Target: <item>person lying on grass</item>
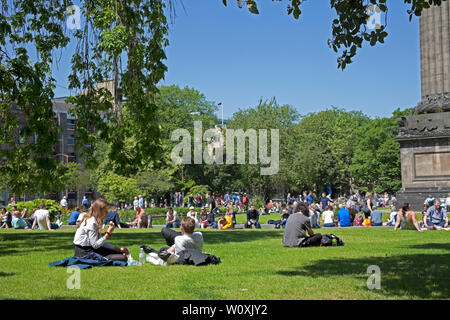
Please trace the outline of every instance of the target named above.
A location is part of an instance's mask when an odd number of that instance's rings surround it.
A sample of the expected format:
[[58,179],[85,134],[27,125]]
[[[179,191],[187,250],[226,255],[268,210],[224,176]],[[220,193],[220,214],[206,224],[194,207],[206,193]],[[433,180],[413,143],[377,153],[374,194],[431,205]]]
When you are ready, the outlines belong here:
[[283,240],[283,245],[286,247],[301,247],[318,246],[322,246],[321,242],[322,238],[322,234],[315,234],[312,229],[311,224],[309,217],[309,210],[306,204],[302,203],[299,203],[296,208],[296,213],[290,215],[286,223]]
[[399,227],[403,230],[416,230],[420,232],[422,230],[421,229],[416,218],[415,212],[411,210],[409,203],[405,203],[402,208],[398,211],[396,224],[394,228],[394,231],[398,229]]
[[108,229],[103,236],[101,235],[102,225],[105,218],[108,213],[109,203],[103,199],[98,199],[93,203],[88,212],[78,226],[73,242],[75,247],[75,257],[83,257],[88,254],[94,252],[110,260],[127,261],[127,256],[130,251],[126,248],[120,248],[105,241],[110,238],[115,228],[114,223],[110,224]]
[[[201,232],[194,232],[195,228],[195,220],[190,217],[184,217],[181,223],[181,233],[175,231],[167,227],[163,227],[161,232],[166,241],[170,248],[162,248],[158,251],[148,246],[144,245],[140,247],[143,248],[146,253],[153,254],[157,254],[165,250],[170,256],[167,260],[169,264],[176,261],[182,251],[186,249],[193,249],[202,252],[204,243],[203,236]],[[149,261],[154,264],[159,264],[157,256],[154,256],[154,260]]]

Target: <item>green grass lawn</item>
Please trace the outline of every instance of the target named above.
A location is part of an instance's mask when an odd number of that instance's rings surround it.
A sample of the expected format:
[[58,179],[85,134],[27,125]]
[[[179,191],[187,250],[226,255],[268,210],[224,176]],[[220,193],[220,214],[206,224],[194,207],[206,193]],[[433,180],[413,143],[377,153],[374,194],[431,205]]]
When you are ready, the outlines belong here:
[[[165,267],[146,264],[142,267],[106,267],[81,270],[81,289],[68,289],[66,283],[70,275],[65,268],[49,267],[48,263],[73,255],[72,242],[75,229],[63,229],[55,231],[32,231],[0,230],[0,299],[156,299],[217,300],[244,299],[252,300],[335,299],[450,299],[450,272],[449,268],[450,248],[450,231],[429,231],[420,233],[415,231],[395,231],[385,228],[320,229],[324,233],[333,233],[342,238],[346,245],[342,247],[332,247],[291,249],[282,247],[283,230],[202,230],[205,241],[204,251],[222,258],[222,264],[199,267],[189,266],[173,266]],[[129,247],[134,258],[138,257],[140,244],[146,244],[158,248],[165,245],[159,229],[116,229],[110,242],[117,245]],[[367,267],[377,265],[381,270],[381,289],[369,290],[367,286]]]

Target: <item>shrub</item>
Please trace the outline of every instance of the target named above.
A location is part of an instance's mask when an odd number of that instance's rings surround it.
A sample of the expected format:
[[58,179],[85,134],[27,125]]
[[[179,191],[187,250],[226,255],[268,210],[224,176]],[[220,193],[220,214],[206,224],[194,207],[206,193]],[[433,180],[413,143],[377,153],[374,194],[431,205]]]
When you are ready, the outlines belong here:
[[[21,212],[26,208],[27,208],[30,216],[32,215],[34,209],[39,209],[39,204],[44,203],[50,215],[50,219],[53,220],[57,215],[61,215],[60,205],[56,201],[47,199],[34,199],[36,200],[29,201],[25,201],[19,202],[15,205],[20,212]],[[12,208],[11,204],[5,208],[10,212],[11,212]]]

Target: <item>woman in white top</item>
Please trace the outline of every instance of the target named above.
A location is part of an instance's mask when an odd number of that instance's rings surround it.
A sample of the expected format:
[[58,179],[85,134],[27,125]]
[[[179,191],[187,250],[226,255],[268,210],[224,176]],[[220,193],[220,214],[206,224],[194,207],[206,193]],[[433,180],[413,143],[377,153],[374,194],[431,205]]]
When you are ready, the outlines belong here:
[[92,252],[94,252],[110,260],[116,260],[127,261],[127,256],[130,251],[126,248],[120,248],[105,241],[110,238],[114,228],[114,223],[110,224],[108,229],[102,237],[101,232],[102,224],[108,212],[109,205],[105,199],[98,199],[93,203],[88,212],[78,226],[73,243],[75,246],[75,257],[82,257]]
[[336,226],[334,218],[334,213],[331,206],[327,206],[322,214],[322,220],[324,224],[323,226],[326,227],[334,227]]
[[46,208],[44,203],[41,203],[38,210],[35,211],[33,215],[33,223],[31,229],[35,229],[34,228],[37,224],[40,230],[53,230],[57,228],[54,224],[52,229],[52,225],[50,221],[50,217],[49,212]]

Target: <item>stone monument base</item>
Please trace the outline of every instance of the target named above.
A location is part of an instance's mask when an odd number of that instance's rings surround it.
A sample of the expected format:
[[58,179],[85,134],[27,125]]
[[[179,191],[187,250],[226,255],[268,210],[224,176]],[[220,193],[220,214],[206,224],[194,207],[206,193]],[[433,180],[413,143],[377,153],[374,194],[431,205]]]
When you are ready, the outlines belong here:
[[415,211],[422,211],[425,199],[431,194],[435,199],[445,199],[450,191],[450,112],[437,112],[439,113],[421,114],[399,118],[399,135],[395,138],[400,144],[402,176],[402,189],[396,194],[397,202],[397,206],[401,206],[406,202],[411,204],[411,208]]

